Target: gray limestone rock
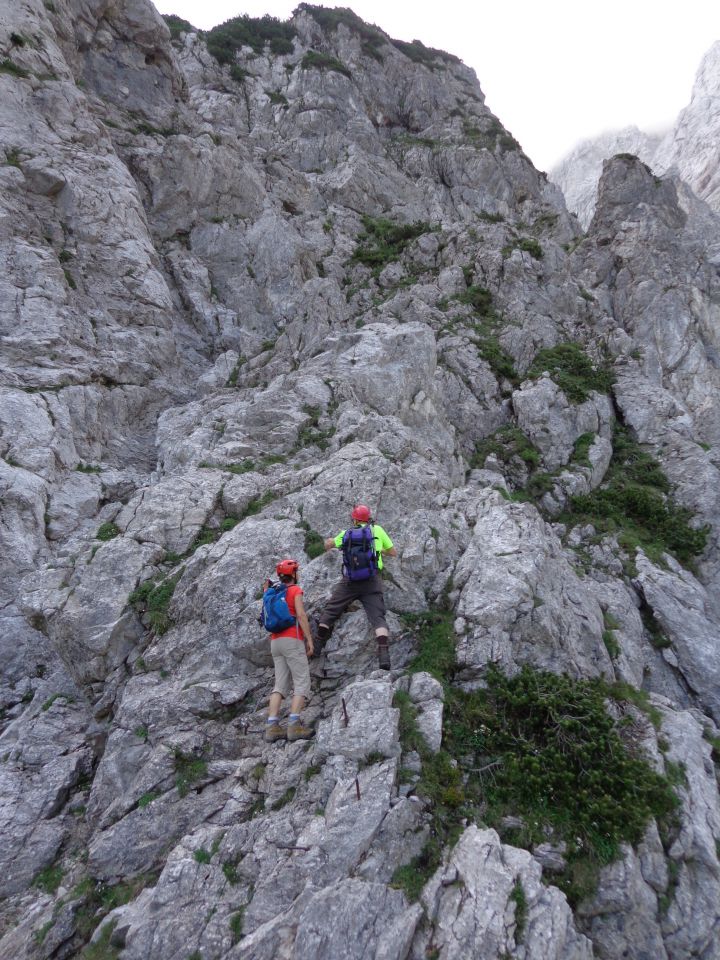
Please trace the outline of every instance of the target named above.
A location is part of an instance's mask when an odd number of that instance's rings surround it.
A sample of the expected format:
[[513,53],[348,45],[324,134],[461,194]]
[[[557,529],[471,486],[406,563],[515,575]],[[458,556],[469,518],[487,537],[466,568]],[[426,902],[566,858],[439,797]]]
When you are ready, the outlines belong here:
[[354,759],[365,758],[374,753],[380,753],[387,757],[398,756],[397,728],[399,711],[391,706],[393,690],[388,679],[358,681],[346,687],[341,703],[336,706],[330,717],[319,725],[317,736],[317,748],[321,755],[339,754]]
[[[466,829],[452,853],[446,866],[426,886],[422,897],[432,926],[432,941],[441,956],[451,958],[472,956],[494,958],[506,953],[511,955],[522,948],[525,956],[544,957],[591,958],[594,954],[591,942],[576,931],[570,909],[564,896],[555,887],[542,885],[540,866],[529,853],[502,845],[495,831],[470,826]],[[527,914],[522,928],[518,923],[516,903],[510,895],[516,885],[522,886]]]

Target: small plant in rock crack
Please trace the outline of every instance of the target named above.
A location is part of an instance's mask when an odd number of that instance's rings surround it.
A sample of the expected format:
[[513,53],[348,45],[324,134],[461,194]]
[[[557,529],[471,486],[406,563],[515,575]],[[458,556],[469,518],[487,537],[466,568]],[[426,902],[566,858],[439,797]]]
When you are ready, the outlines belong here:
[[207,761],[204,757],[191,754],[186,754],[178,747],[174,747],[173,751],[174,765],[176,776],[176,786],[181,797],[186,796],[191,786],[201,780],[207,775],[208,765]]
[[141,615],[146,616],[151,628],[159,635],[164,634],[170,627],[172,623],[168,610],[175,588],[182,575],[182,570],[172,576],[159,579],[154,578],[144,581],[130,594],[128,601]]
[[96,534],[96,539],[103,541],[108,541],[120,535],[120,529],[112,522],[106,522],[101,525]]

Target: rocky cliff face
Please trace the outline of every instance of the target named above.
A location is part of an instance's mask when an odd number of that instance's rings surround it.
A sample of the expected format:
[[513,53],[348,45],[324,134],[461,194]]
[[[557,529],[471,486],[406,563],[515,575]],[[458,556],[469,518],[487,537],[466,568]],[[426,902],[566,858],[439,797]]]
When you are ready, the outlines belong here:
[[584,228],[590,223],[597,197],[597,186],[601,173],[602,161],[620,153],[631,153],[650,165],[654,172],[660,175],[672,173],[677,175],[717,212],[720,208],[720,176],[717,158],[720,139],[720,41],[714,44],[704,56],[695,79],[690,103],[679,115],[672,129],[662,136],[650,136],[632,127],[581,143],[550,173],[551,178],[564,192],[569,209],[576,213]]
[[[221,65],[198,33],[166,24],[146,1],[33,0],[1,10],[2,140],[0,451],[1,514],[0,957],[383,957],[716,957],[720,903],[718,749],[719,304],[715,214],[675,178],[658,179],[635,159],[606,163],[595,218],[583,239],[556,188],[537,172],[486,106],[474,74],[448,53],[396,42],[350,15],[302,5],[284,32],[255,21]],[[393,633],[391,674],[377,673],[362,611],[348,613],[313,668],[315,741],[267,746],[261,738],[272,673],[267,641],[257,625],[259,585],[281,554],[299,557],[308,604],[317,611],[338,572],[337,557],[317,555],[317,539],[343,526],[356,500],[368,501],[399,547],[385,586]],[[502,747],[516,710],[546,710],[555,736],[526,733]],[[540,782],[545,763],[561,764],[552,795]],[[517,762],[532,791],[510,790]],[[582,736],[601,729],[607,753]]]
[[618,154],[631,154],[650,165],[663,137],[648,135],[633,126],[581,142],[551,171],[550,177],[562,190],[569,210],[576,214],[583,228],[587,228],[595,210],[598,186],[604,161]]

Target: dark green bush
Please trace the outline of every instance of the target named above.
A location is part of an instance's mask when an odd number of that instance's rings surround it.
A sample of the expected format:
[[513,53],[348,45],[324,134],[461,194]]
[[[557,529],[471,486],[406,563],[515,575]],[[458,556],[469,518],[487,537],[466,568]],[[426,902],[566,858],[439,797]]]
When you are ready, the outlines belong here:
[[29,72],[25,69],[18,65],[8,58],[3,58],[0,62],[0,73],[5,73],[17,76],[17,77],[26,78],[30,76]]
[[495,454],[503,463],[509,463],[513,457],[517,457],[529,466],[534,467],[540,463],[540,456],[539,452],[519,428],[512,425],[508,425],[499,429],[492,435],[476,444],[475,452],[470,461],[470,467],[475,468],[482,468],[488,455]]
[[398,224],[383,218],[374,218],[364,214],[362,220],[364,231],[358,237],[358,245],[351,258],[351,262],[358,262],[372,268],[374,274],[378,275],[387,264],[398,259],[411,241],[432,229],[428,223],[420,222],[409,224]]
[[172,576],[161,580],[149,579],[140,584],[130,595],[128,601],[140,613],[147,616],[151,627],[157,634],[163,634],[168,630],[172,623],[168,613],[168,609],[176,586],[182,574],[181,570]]
[[305,54],[301,62],[302,69],[312,69],[327,70],[340,73],[351,79],[351,73],[347,66],[338,59],[328,54],[309,49]]
[[312,529],[306,521],[301,521],[299,525],[305,532],[304,550],[307,556],[311,559],[321,556],[324,552],[324,538],[316,531]]
[[330,8],[301,2],[295,12],[304,11],[308,12],[323,29],[329,32],[334,32],[341,24],[361,36],[363,53],[381,62],[383,60],[379,49],[390,41],[387,35],[377,27],[366,23],[349,8],[345,7]]
[[296,35],[296,30],[292,25],[269,15],[258,18],[243,15],[229,20],[215,27],[206,34],[206,39],[208,50],[220,64],[228,64],[233,62],[238,51],[245,46],[250,46],[257,55],[264,51],[265,45],[269,42],[271,52],[279,55],[292,52],[293,48],[292,40]]
[[171,33],[171,40],[176,40],[184,33],[198,32],[196,28],[186,20],[176,15],[170,14],[164,14],[163,17]]
[[609,392],[614,382],[614,376],[611,370],[601,364],[594,364],[578,343],[566,342],[550,348],[542,349],[536,356],[528,372],[528,377],[540,377],[546,370],[571,402],[578,403],[588,400],[591,390],[603,393]]
[[432,70],[436,69],[438,65],[436,61],[440,60],[446,63],[454,63],[459,64],[463,62],[457,57],[442,50],[425,46],[422,42],[416,39],[411,42],[407,42],[395,39],[390,40],[393,46],[414,62],[425,66]]
[[412,672],[426,671],[442,682],[449,680],[455,672],[455,637],[453,625],[454,615],[451,610],[431,609],[418,614],[408,614],[403,617],[405,623],[419,639],[419,649],[409,668]]
[[206,777],[208,765],[204,757],[191,754],[186,754],[178,747],[174,747],[173,752],[173,757],[176,776],[176,785],[180,796],[184,797],[188,792],[191,786]]
[[571,499],[572,514],[564,519],[574,523],[590,521],[600,530],[617,533],[619,542],[630,551],[640,546],[655,563],[660,560],[663,552],[671,553],[683,564],[704,552],[710,529],[706,526],[695,528],[690,525],[693,515],[691,511],[676,504],[668,494],[669,483],[657,461],[639,447],[625,428],[617,427],[614,435],[613,456],[603,486],[586,495],[576,496]]

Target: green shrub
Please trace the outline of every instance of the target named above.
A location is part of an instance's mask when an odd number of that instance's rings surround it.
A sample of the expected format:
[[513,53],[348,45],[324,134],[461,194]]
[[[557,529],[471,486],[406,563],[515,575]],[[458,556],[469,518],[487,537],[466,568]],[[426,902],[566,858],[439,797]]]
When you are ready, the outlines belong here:
[[229,923],[231,932],[233,945],[241,939],[242,935],[244,916],[244,906],[230,916]]
[[212,854],[208,851],[203,848],[198,848],[200,849],[195,850],[193,854],[195,861],[200,864],[209,864],[212,858]]
[[596,438],[596,434],[591,432],[587,432],[578,437],[574,445],[572,461],[577,464],[583,466],[591,467],[591,463],[589,459],[589,452],[594,443]]
[[19,167],[20,165],[21,154],[18,148],[5,149],[5,164],[9,166]]
[[340,73],[349,78],[352,76],[350,70],[338,59],[328,54],[309,49],[305,54],[301,62],[302,69],[312,69],[327,70]]
[[515,904],[515,922],[516,926],[515,933],[515,940],[518,944],[522,939],[525,928],[527,917],[527,901],[523,885],[520,879],[517,879],[510,894],[510,898]]
[[302,521],[297,525],[305,531],[305,536],[304,549],[306,554],[311,560],[325,553],[324,544],[324,539],[317,531],[313,530],[307,522]]
[[230,76],[232,80],[238,83],[244,83],[247,78],[252,75],[247,70],[237,64],[232,64],[229,70]]
[[112,522],[105,522],[99,528],[95,536],[96,539],[106,542],[120,535],[120,529]]
[[280,92],[271,90],[266,92],[267,96],[269,97],[270,101],[273,105],[277,105],[288,106],[288,100],[286,96]]
[[55,925],[56,919],[53,917],[39,928],[38,930],[34,932],[34,938],[37,944],[41,946],[50,930]]
[[43,712],[47,712],[57,700],[61,699],[68,703],[74,702],[74,698],[62,693],[56,693],[52,695],[42,704],[41,709]]
[[102,472],[102,467],[98,465],[85,464],[81,462],[76,465],[75,470],[78,472],[89,474],[98,474]]
[[585,495],[574,496],[571,500],[572,514],[565,516],[564,520],[573,523],[590,522],[600,530],[617,533],[619,543],[629,551],[641,546],[653,562],[659,562],[664,552],[672,553],[683,564],[704,552],[710,527],[693,528],[690,524],[694,514],[688,509],[677,505],[667,493],[669,484],[658,463],[632,440],[626,429],[617,426],[614,437],[613,456],[603,486]]
[[540,453],[518,427],[508,425],[499,429],[492,435],[476,444],[475,451],[470,460],[470,468],[482,468],[488,455],[495,454],[502,463],[509,463],[515,456],[531,467],[536,467],[540,462]]
[[[617,858],[621,842],[639,843],[650,818],[671,818],[678,802],[668,780],[654,772],[647,761],[624,743],[617,726],[605,709],[605,698],[611,694],[608,685],[598,680],[577,680],[524,668],[516,677],[508,678],[492,665],[487,672],[487,690],[469,692],[455,691],[446,706],[446,748],[456,757],[472,757],[471,767],[488,772],[469,776],[466,786],[466,804],[473,796],[487,804],[485,819],[496,825],[508,813],[525,817],[525,842],[541,842],[547,824],[568,844],[569,860],[588,859],[599,865]],[[570,877],[560,878],[559,886],[567,890]]]
[[178,747],[174,747],[173,751],[174,767],[176,775],[176,784],[180,797],[186,796],[191,786],[205,777],[207,773],[208,764],[206,759],[190,754],[186,754]]
[[292,786],[286,790],[282,796],[271,805],[271,810],[275,811],[280,809],[292,801],[296,792],[296,788]]
[[528,252],[534,259],[542,259],[544,254],[540,243],[534,238],[519,238],[502,248],[502,253],[504,257],[509,256],[513,249],[518,249],[524,252]]
[[271,52],[279,55],[293,52],[292,40],[296,35],[296,29],[289,23],[268,15],[258,18],[244,15],[228,20],[209,31],[205,36],[208,50],[220,64],[232,64],[238,51],[245,46],[249,46],[257,54],[263,53],[265,45],[269,43]]
[[397,224],[383,218],[374,218],[364,214],[362,220],[364,231],[358,237],[358,245],[351,258],[351,262],[358,262],[372,268],[373,273],[376,277],[388,263],[398,260],[411,241],[432,229],[426,222],[417,222],[410,224]]
[[198,31],[186,20],[176,15],[170,14],[162,14],[163,18],[170,31],[172,41],[177,40],[184,33],[193,33]]
[[504,351],[497,337],[493,335],[487,335],[480,338],[477,345],[479,354],[488,364],[498,378],[505,379],[514,385],[520,381],[512,357]]
[[238,519],[238,522],[249,516],[253,516],[259,513],[268,505],[276,499],[276,494],[269,490],[260,497],[251,500],[246,507],[242,514]]
[[79,960],[118,960],[120,955],[119,950],[112,945],[110,941],[114,930],[118,920],[114,919],[103,926],[99,936],[94,942],[87,944],[79,954]]
[[[470,144],[477,149],[486,149],[492,152],[499,148],[502,153],[520,150],[520,144],[504,128],[497,118],[491,116],[482,118],[475,117],[471,120],[464,120],[463,125],[463,131]],[[481,215],[480,219],[487,219]],[[498,222],[496,219],[490,222]]]
[[389,42],[389,38],[377,27],[366,23],[350,9],[345,7],[330,8],[301,2],[295,12],[302,10],[308,12],[325,31],[334,33],[341,24],[360,35],[362,42],[362,49],[365,54],[379,61],[383,59],[379,49]]
[[404,615],[403,619],[408,628],[419,638],[419,651],[409,665],[409,670],[413,672],[426,671],[442,682],[450,681],[455,672],[455,651],[454,614],[449,610],[435,608],[421,613]]
[[16,64],[11,60],[5,56],[0,62],[0,73],[7,73],[22,78],[26,78],[30,76],[29,72],[25,69]]
[[454,63],[459,64],[463,62],[457,57],[442,50],[425,46],[420,40],[414,40],[411,42],[407,42],[391,38],[390,42],[397,49],[414,62],[425,66],[432,70],[436,69],[438,65],[436,61],[441,60],[447,63]]
[[141,615],[146,616],[152,629],[159,635],[165,634],[172,624],[168,610],[175,588],[182,574],[182,570],[172,576],[159,580],[152,578],[141,583],[130,595],[128,601]]
[[37,874],[33,881],[33,885],[48,894],[55,894],[61,884],[63,876],[63,871],[59,863],[45,868]]
[[603,393],[609,392],[614,382],[614,376],[611,370],[602,364],[594,364],[581,347],[577,343],[565,342],[550,348],[542,349],[536,356],[527,374],[531,378],[541,376],[545,371],[549,372],[552,378],[563,391],[571,402],[580,403],[588,399],[591,391]]
[[240,877],[237,871],[237,863],[234,861],[225,861],[222,865],[222,870],[225,877],[230,885],[237,885],[240,881]]
[[482,211],[477,215],[480,220],[485,222],[494,223],[504,222],[505,218],[501,213],[493,213],[486,211]]

